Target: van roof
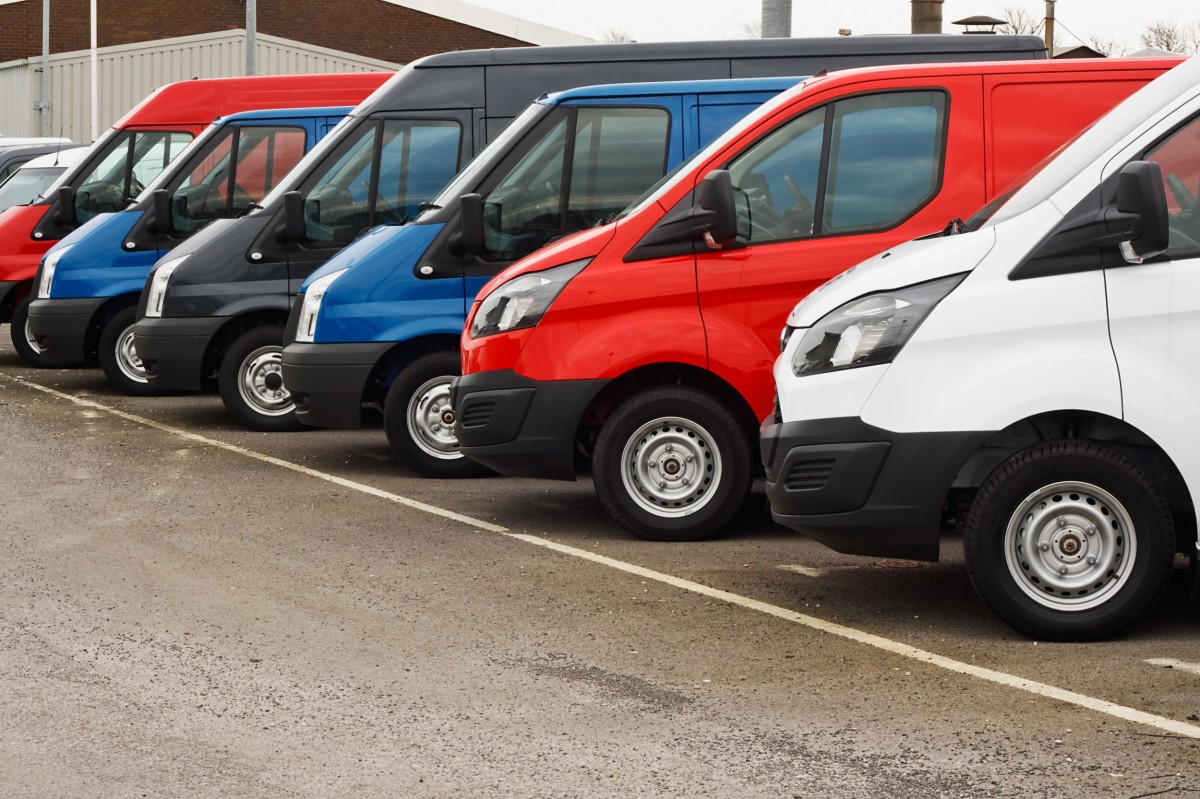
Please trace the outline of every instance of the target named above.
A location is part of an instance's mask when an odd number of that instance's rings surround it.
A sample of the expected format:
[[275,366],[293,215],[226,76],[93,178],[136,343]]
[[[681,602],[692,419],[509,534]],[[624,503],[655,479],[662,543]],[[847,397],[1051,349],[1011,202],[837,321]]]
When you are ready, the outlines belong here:
[[21,169],[53,167],[57,166],[67,168],[73,166],[84,159],[91,147],[80,145],[71,145],[55,152],[50,152],[36,157],[22,165]]
[[783,91],[794,86],[808,76],[747,78],[723,80],[676,81],[598,85],[575,88],[544,96],[541,101],[555,104],[575,99],[623,97],[627,96],[670,95],[697,93],[764,91]]

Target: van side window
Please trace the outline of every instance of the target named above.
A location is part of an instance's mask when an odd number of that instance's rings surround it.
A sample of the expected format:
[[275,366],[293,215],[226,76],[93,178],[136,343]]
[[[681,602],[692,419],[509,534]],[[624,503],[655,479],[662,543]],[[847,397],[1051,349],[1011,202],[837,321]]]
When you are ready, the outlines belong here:
[[[390,119],[361,125],[337,150],[329,166],[315,176],[315,183],[305,192],[304,209],[307,237],[312,245],[345,246],[363,230],[378,224],[398,224],[414,216],[419,204],[430,201],[457,172],[461,129],[455,121],[432,119]],[[380,160],[384,171],[380,176]]]
[[772,132],[729,165],[739,206],[739,234],[751,244],[812,236],[864,232],[892,228],[910,216],[935,195],[940,183],[947,99],[941,91],[914,91],[852,97],[806,113]]
[[177,131],[128,131],[109,142],[111,149],[85,177],[76,190],[75,199],[77,220],[81,224],[102,213],[116,212],[124,209],[129,200],[137,196],[192,140],[192,133]]
[[582,107],[563,114],[542,138],[505,174],[485,198],[485,243],[491,257],[512,262],[539,248],[555,238],[593,226],[617,214],[642,193],[647,186],[665,173],[670,120],[666,111],[660,108]]
[[1147,153],[1146,160],[1159,163],[1166,192],[1170,236],[1167,254],[1172,256],[1200,254],[1200,119],[1193,119]]
[[237,217],[249,211],[297,163],[304,153],[306,134],[302,127],[231,126],[227,127],[219,141],[212,143],[211,148],[202,160],[194,166],[171,195],[172,227],[180,234],[191,234],[215,219]]

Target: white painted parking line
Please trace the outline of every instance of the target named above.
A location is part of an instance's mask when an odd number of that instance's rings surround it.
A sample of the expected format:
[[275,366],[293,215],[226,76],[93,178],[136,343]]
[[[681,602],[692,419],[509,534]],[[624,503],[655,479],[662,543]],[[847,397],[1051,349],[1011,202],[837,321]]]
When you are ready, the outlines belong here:
[[193,433],[12,376],[16,383],[53,396],[164,432],[277,466],[480,529],[501,534],[520,541],[754,611],[943,669],[1039,696],[1053,699],[1178,736],[1200,740],[1200,727],[1005,673],[958,661],[876,635],[760,601],[535,536],[510,532],[506,528],[359,483]]
[[1144,663],[1182,671],[1196,675],[1200,675],[1200,663],[1194,663],[1168,658],[1145,659]]

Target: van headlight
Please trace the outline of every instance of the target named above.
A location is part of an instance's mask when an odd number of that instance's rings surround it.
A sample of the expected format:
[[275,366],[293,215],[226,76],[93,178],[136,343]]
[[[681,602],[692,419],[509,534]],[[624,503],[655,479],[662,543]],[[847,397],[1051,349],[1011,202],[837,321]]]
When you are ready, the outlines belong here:
[[470,326],[470,336],[474,339],[536,325],[554,300],[569,281],[573,278],[590,262],[589,258],[541,271],[521,275],[501,285],[482,300]]
[[49,299],[56,268],[61,259],[75,246],[71,244],[58,249],[46,256],[41,266],[40,275],[36,295],[37,299]]
[[793,355],[792,368],[795,375],[800,377],[845,369],[891,362],[936,305],[965,278],[966,272],[948,277],[899,289],[871,294],[851,301],[824,316],[805,332]]
[[343,268],[329,273],[313,281],[307,288],[304,293],[296,335],[296,342],[313,343],[318,314],[325,294],[329,288],[347,269]]
[[189,253],[159,265],[153,272],[151,276],[146,308],[146,317],[161,317],[169,282],[174,271],[186,260],[190,257]]

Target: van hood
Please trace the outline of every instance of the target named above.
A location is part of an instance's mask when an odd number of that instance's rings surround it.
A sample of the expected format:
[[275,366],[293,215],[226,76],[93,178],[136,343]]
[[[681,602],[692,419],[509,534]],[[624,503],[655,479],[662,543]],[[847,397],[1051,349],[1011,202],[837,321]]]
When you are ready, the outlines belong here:
[[620,222],[614,222],[577,232],[547,245],[501,271],[483,286],[476,297],[476,301],[481,300],[497,287],[522,274],[542,271],[575,261],[592,258],[599,254],[612,239]]
[[328,274],[345,269],[352,269],[331,286],[327,295],[328,301],[354,283],[363,294],[370,294],[379,287],[379,282],[399,273],[411,273],[433,240],[443,228],[442,223],[378,226],[365,233],[337,252],[309,276],[301,286],[300,293],[306,293],[312,282]]
[[848,302],[873,293],[901,288],[973,270],[996,244],[994,229],[987,228],[975,232],[950,235],[936,235],[913,240],[887,250],[839,274],[812,292],[793,309],[787,320],[788,327],[808,328],[827,314]]

